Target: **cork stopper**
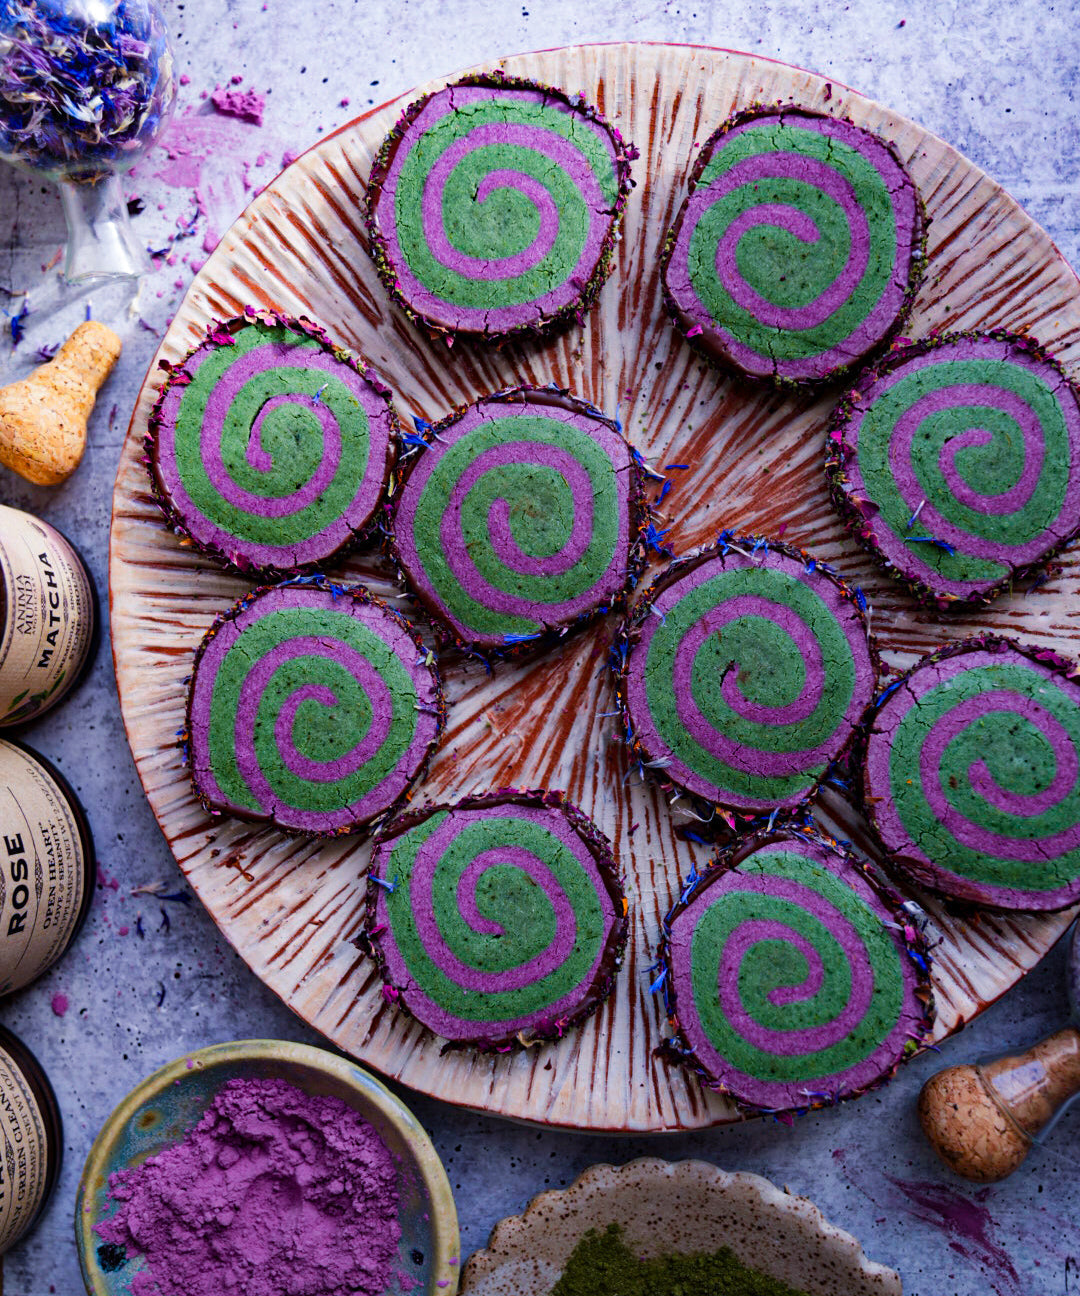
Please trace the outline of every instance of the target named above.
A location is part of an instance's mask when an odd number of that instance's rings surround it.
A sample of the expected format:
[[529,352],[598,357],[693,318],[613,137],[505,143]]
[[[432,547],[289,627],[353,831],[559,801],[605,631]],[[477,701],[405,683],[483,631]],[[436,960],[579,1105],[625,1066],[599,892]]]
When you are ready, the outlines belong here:
[[65,481],[80,463],[87,438],[87,422],[98,392],[115,365],[123,347],[117,334],[97,321],[87,321],[79,325],[54,358],[25,378],[0,389],[0,463],[36,484],[51,485]]
[[923,1087],[918,1102],[918,1114],[924,1133],[934,1150],[950,1169],[963,1177],[980,1182],[993,1182],[1008,1176],[1022,1163],[1031,1146],[1031,1140],[1020,1131],[994,1100],[976,1066],[963,1065],[948,1068],[932,1077]]
[[1035,1138],[1052,1123],[1059,1111],[1080,1091],[1080,1031],[1070,1025],[1020,1054],[1005,1056],[983,1066],[954,1066],[936,1074],[924,1086],[918,1102],[919,1119],[932,1147],[951,1169],[964,1177],[981,1182],[994,1182],[1011,1174],[1023,1162]]

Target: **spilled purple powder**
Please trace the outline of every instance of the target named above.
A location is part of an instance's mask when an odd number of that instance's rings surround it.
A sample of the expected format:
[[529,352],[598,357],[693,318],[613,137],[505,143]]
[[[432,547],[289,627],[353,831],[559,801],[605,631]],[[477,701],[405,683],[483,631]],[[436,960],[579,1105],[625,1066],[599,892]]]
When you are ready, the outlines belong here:
[[246,91],[223,89],[216,89],[210,96],[211,101],[218,112],[261,126],[266,103],[265,96],[253,90]]
[[110,1178],[109,1197],[119,1205],[113,1216],[94,1227],[105,1243],[146,1258],[146,1268],[132,1275],[131,1296],[336,1296],[347,1291],[362,1296],[381,1296],[389,1285],[399,1242],[397,1173],[392,1156],[374,1129],[338,1097],[308,1095],[282,1079],[231,1080],[220,1090],[198,1124],[177,1144]]
[[[832,1157],[840,1162],[846,1178],[877,1205],[895,1214],[903,1212],[941,1231],[949,1240],[948,1247],[974,1265],[980,1266],[989,1276],[989,1289],[999,1296],[1026,1296],[1026,1288],[998,1234],[998,1227],[985,1203],[992,1193],[988,1188],[963,1192],[933,1181],[902,1180],[859,1161],[849,1162],[846,1151],[838,1147]],[[1045,1245],[1045,1237],[1038,1237],[1039,1244]],[[1029,1240],[1034,1243],[1037,1238],[1029,1234]]]

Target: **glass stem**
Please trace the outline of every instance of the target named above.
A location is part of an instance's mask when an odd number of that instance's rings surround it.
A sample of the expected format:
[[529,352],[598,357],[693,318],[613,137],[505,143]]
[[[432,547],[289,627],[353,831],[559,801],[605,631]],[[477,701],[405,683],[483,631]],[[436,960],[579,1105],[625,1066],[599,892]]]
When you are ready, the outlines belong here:
[[60,188],[68,230],[68,238],[64,274],[69,282],[75,283],[94,278],[135,278],[149,268],[149,259],[131,226],[118,175],[111,173],[93,181],[61,181]]

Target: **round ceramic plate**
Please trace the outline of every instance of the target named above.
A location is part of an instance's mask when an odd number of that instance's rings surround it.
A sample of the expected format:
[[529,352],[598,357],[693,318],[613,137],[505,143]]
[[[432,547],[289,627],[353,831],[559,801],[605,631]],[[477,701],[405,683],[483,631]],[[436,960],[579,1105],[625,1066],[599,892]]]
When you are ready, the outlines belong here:
[[[736,386],[696,358],[668,322],[659,294],[658,255],[701,141],[736,108],[779,98],[844,116],[895,141],[932,214],[927,278],[905,332],[1003,327],[1033,333],[1080,378],[1080,285],[1048,238],[997,185],[937,138],[878,105],[818,76],[750,56],[703,48],[621,44],[578,47],[503,60],[506,71],[585,93],[642,150],[613,271],[585,325],[552,341],[516,343],[498,350],[431,342],[390,305],[366,253],[361,203],[373,155],[405,105],[440,79],[352,123],[305,154],[256,197],[197,276],[157,355],[175,361],[199,339],[208,323],[253,305],[308,315],[371,361],[390,385],[400,412],[432,420],[492,389],[554,381],[620,417],[629,436],[669,477],[667,542],[683,554],[727,527],[771,534],[814,549],[865,589],[886,661],[903,666],[944,639],[994,629],[1080,657],[1080,549],[1065,554],[1062,573],[1030,596],[1016,594],[973,616],[936,617],[886,581],[843,530],[828,500],[823,469],[823,427],[836,394],[798,398]],[[361,927],[368,847],[354,838],[307,842],[230,818],[210,819],[195,800],[178,743],[193,652],[211,621],[250,587],[177,541],[150,496],[142,452],[146,421],[162,376],[155,362],[144,383],[118,470],[111,540],[112,635],[122,710],[139,773],[154,813],[191,885],[249,966],[301,1016],[342,1048],[383,1073],[438,1098],[517,1118],[601,1130],[661,1130],[699,1127],[737,1119],[733,1105],[654,1053],[667,1028],[649,988],[660,922],[687,875],[709,852],[675,833],[693,821],[630,771],[616,731],[612,685],[603,665],[614,625],[604,620],[549,655],[486,673],[473,662],[447,665],[448,729],[417,798],[444,801],[506,785],[561,788],[610,836],[626,877],[633,930],[615,994],[590,1021],[558,1044],[502,1055],[442,1054],[442,1042],[385,1002],[377,974],[350,943]],[[978,916],[924,901],[943,931],[934,969],[940,1039],[996,999],[1044,955],[1072,916]],[[367,581],[380,596],[399,596],[383,566],[360,558],[335,569],[336,576]],[[829,794],[827,810],[857,842],[861,828],[840,798]]]
[[762,1177],[747,1173],[729,1173],[699,1160],[674,1163],[644,1157],[617,1168],[606,1164],[590,1167],[567,1190],[543,1192],[531,1201],[521,1216],[504,1219],[495,1226],[486,1248],[471,1255],[462,1274],[462,1296],[546,1296],[562,1273],[570,1253],[589,1229],[603,1230],[616,1222],[629,1249],[644,1260],[671,1254],[709,1253],[727,1245],[744,1264],[811,1296],[901,1296],[901,1280],[895,1271],[867,1259],[855,1238],[827,1222],[809,1200],[783,1192]]

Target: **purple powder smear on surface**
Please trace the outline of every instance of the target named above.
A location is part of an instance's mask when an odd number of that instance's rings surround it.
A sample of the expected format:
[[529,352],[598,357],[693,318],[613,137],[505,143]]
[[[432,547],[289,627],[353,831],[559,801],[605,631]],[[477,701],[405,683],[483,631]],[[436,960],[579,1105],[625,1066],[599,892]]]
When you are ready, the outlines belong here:
[[[981,1270],[988,1283],[988,1290],[999,1296],[1028,1296],[1027,1289],[999,1235],[998,1226],[986,1204],[993,1194],[990,1188],[957,1190],[944,1183],[896,1178],[880,1169],[849,1160],[845,1149],[834,1149],[833,1158],[839,1162],[846,1178],[875,1204],[887,1210],[894,1216],[904,1213],[937,1229],[947,1237],[950,1249]],[[1028,1234],[1026,1240],[1032,1243],[1036,1241],[1049,1252],[1046,1235]]]
[[397,1173],[393,1157],[374,1129],[352,1108],[334,1096],[311,1096],[282,1079],[229,1080],[185,1138],[133,1168],[110,1176],[109,1197],[119,1204],[115,1215],[94,1227],[104,1241],[124,1246],[128,1256],[144,1255],[148,1267],[132,1275],[132,1296],[378,1296],[388,1289],[399,1244]]

